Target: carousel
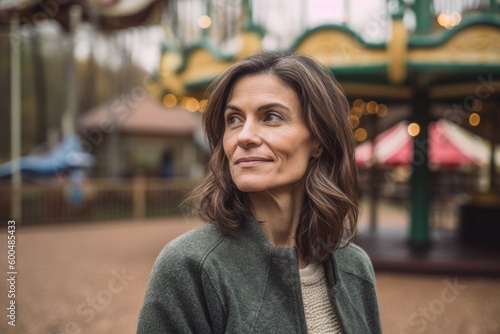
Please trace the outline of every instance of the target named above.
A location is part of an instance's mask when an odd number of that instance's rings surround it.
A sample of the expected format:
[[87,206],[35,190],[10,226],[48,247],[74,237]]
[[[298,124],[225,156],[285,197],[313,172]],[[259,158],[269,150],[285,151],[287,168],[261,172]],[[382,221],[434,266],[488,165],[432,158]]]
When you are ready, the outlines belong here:
[[[204,90],[213,79],[233,62],[252,53],[265,49],[286,50],[311,55],[328,67],[340,82],[352,104],[350,117],[354,133],[359,145],[357,158],[360,166],[369,177],[367,194],[372,197],[372,227],[376,229],[377,175],[383,167],[406,164],[411,166],[406,194],[411,212],[408,239],[413,246],[426,248],[432,242],[430,216],[432,195],[431,172],[437,168],[472,169],[482,168],[487,180],[482,186],[469,189],[470,201],[466,207],[470,212],[497,212],[482,216],[491,232],[498,229],[495,219],[500,207],[495,149],[500,140],[497,128],[500,124],[500,11],[496,1],[342,1],[257,1],[196,1],[178,0],[168,2],[163,23],[166,33],[157,79],[160,84],[157,94],[164,102],[184,104],[194,98],[194,107],[203,112]],[[465,209],[460,218],[465,229],[477,223]],[[374,146],[369,141],[379,141]]]

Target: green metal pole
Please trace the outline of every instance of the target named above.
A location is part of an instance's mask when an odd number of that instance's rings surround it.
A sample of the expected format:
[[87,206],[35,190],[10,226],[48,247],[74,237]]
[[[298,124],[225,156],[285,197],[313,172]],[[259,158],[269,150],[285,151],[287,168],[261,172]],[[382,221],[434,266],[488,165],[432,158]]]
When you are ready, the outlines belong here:
[[242,1],[243,13],[243,22],[244,22],[243,26],[245,30],[250,30],[253,26],[253,7],[252,0],[244,0]]
[[253,22],[253,0],[246,0],[246,4],[248,12],[248,18],[251,26]]
[[405,11],[405,5],[403,0],[398,0],[395,4],[391,9],[391,15],[393,20],[399,19],[403,19],[403,18]]
[[416,25],[415,34],[427,34],[432,32],[432,21],[433,15],[432,4],[432,0],[416,0],[414,6],[416,17]]
[[490,11],[493,13],[497,13],[498,9],[498,5],[497,0],[490,0]]
[[417,93],[413,102],[413,116],[414,122],[420,126],[420,132],[414,137],[412,167],[410,196],[411,202],[411,219],[409,240],[412,245],[418,247],[424,247],[430,244],[429,227],[430,203],[430,175],[428,162],[429,158],[428,152],[429,146],[429,138],[428,127],[430,120],[429,108],[430,104],[429,98],[426,93],[421,91]]
[[[203,5],[204,9],[204,15],[207,15],[212,21],[212,26],[214,23],[214,17],[211,16],[212,13],[211,12],[210,4],[208,0],[205,0]],[[208,42],[209,36],[209,29],[211,29],[211,25],[209,28],[203,29],[202,30],[202,39],[204,43]]]

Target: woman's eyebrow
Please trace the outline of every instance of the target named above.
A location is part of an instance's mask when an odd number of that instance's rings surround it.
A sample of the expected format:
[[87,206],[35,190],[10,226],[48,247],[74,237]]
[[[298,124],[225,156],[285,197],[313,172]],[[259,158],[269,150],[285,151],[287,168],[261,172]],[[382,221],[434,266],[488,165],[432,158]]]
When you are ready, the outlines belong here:
[[278,108],[284,109],[287,111],[291,111],[290,108],[280,103],[271,103],[260,106],[257,110],[259,111],[277,107]]
[[241,109],[233,105],[229,104],[227,106],[226,104],[226,108],[225,106],[224,112],[228,110],[228,109],[232,109],[238,111],[242,111]]
[[[268,110],[266,109],[276,108],[280,108],[290,112],[291,110],[290,108],[280,103],[269,103],[258,107],[257,111]],[[242,112],[240,111],[243,111],[239,107],[229,104],[225,106],[224,112],[225,112],[229,109],[230,109]]]

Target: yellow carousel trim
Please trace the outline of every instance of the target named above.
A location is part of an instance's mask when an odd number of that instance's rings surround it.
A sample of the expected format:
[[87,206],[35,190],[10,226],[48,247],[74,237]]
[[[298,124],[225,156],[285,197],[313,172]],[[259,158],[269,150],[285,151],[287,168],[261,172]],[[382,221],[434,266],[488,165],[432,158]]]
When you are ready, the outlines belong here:
[[496,65],[500,64],[500,28],[489,25],[475,25],[460,31],[443,44],[435,47],[413,47],[408,52],[408,62],[418,64],[437,64],[441,63],[448,64],[492,64]]
[[331,68],[359,66],[370,66],[385,65],[387,61],[385,50],[384,48],[376,49],[369,49],[357,41],[353,36],[339,30],[330,30],[324,29],[312,33],[299,44],[295,49],[298,53],[305,54],[312,56],[325,65]]

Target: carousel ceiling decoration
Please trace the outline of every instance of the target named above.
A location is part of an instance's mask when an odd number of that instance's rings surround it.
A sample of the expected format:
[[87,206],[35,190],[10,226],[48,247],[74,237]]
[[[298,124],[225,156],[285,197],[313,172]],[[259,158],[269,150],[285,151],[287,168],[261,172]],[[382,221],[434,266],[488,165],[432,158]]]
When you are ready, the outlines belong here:
[[161,17],[165,1],[157,0],[68,0],[61,3],[57,1],[23,0],[8,0],[6,1],[0,1],[0,24],[5,25],[9,23],[10,17],[14,14],[18,14],[21,19],[21,24],[36,24],[44,20],[52,19],[58,21],[64,28],[68,28],[68,18],[69,8],[75,5],[80,5],[83,9],[83,19],[90,21],[103,30],[113,30],[126,28],[141,25],[160,24]]

